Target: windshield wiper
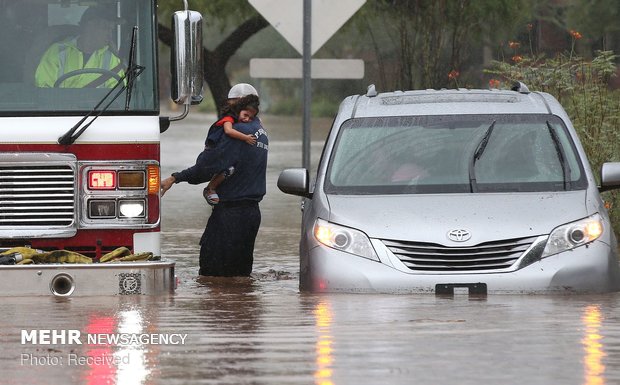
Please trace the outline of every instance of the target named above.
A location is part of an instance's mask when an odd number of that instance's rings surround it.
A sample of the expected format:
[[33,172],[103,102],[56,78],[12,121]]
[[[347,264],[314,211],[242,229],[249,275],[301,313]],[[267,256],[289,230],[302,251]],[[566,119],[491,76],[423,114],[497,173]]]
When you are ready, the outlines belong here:
[[564,190],[566,191],[570,190],[570,173],[571,173],[569,164],[566,161],[566,157],[556,131],[550,123],[549,121],[546,121],[547,128],[553,141],[556,152],[561,165],[562,171]]
[[478,144],[472,158],[470,159],[469,166],[469,170],[470,192],[474,193],[478,191],[476,179],[475,174],[475,163],[482,157],[484,150],[485,150],[496,123],[494,120],[486,131],[484,136]]
[[[132,36],[131,46],[134,51],[130,52],[129,65],[125,73],[117,82],[89,112],[64,134],[58,138],[58,143],[64,145],[69,145],[75,142],[81,135],[101,114],[105,112],[114,101],[126,90],[129,94],[136,78],[144,71],[145,67],[135,64],[131,57],[132,55],[135,56],[135,44],[137,27],[134,27],[134,32]],[[98,110],[99,108],[122,83],[123,85],[103,108],[104,109]],[[84,124],[89,117],[93,117],[88,123]],[[129,101],[126,99],[126,109],[127,111]],[[125,79],[128,82],[125,84]]]
[[138,26],[133,26],[132,34],[128,63],[127,86],[127,90],[125,104],[125,111],[129,111],[129,108],[132,94],[133,86],[133,82],[136,77],[141,73],[144,68],[141,68],[140,73],[135,73],[138,72],[134,70],[136,59],[136,42],[137,38]]

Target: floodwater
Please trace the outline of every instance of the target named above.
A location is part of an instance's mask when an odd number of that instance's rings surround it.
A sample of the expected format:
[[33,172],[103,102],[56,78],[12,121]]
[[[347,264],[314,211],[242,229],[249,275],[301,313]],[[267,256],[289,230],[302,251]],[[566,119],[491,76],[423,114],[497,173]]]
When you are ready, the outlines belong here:
[[[620,294],[578,296],[506,295],[477,298],[465,296],[332,294],[316,295],[299,293],[297,247],[300,220],[299,199],[277,191],[276,182],[280,169],[301,165],[300,122],[265,116],[263,121],[271,136],[267,195],[261,206],[263,221],[256,244],[254,274],[248,279],[197,279],[198,242],[210,210],[203,200],[200,186],[176,184],[163,199],[163,256],[176,261],[179,286],[175,294],[161,297],[28,298],[6,297],[0,303],[0,384],[449,384],[620,384]],[[205,131],[214,117],[194,114],[162,135],[162,172],[164,176],[191,164],[202,147]],[[147,339],[95,345],[73,343],[44,345],[21,344],[21,330],[48,329],[67,332],[78,331],[83,335],[113,335]],[[312,159],[317,162],[329,122],[316,120],[313,127]]]

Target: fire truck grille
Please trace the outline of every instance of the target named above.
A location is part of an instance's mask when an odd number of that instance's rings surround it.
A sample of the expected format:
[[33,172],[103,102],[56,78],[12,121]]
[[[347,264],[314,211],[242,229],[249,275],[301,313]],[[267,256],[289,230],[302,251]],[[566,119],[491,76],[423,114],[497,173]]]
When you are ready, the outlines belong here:
[[75,213],[75,180],[74,172],[71,166],[67,164],[52,164],[44,165],[37,163],[30,165],[0,164],[0,226],[4,227],[8,226],[18,228],[40,226],[54,227],[69,226],[73,224]]

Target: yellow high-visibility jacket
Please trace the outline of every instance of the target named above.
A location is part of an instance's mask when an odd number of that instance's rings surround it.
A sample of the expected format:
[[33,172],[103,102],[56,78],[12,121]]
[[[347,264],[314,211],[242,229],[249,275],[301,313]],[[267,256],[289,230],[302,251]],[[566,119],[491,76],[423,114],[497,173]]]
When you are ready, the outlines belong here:
[[[85,64],[83,54],[77,47],[77,38],[72,38],[64,41],[52,44],[47,50],[43,56],[37,68],[35,75],[35,85],[39,87],[53,87],[57,79],[64,74],[77,70],[88,68],[97,68],[109,70],[116,73],[122,77],[125,73],[120,59],[106,46],[92,53]],[[65,88],[81,88],[88,87],[111,88],[117,83],[117,80],[106,75],[98,81],[97,81],[102,75],[98,73],[88,73],[69,77],[58,86]],[[101,82],[104,78],[106,82]]]

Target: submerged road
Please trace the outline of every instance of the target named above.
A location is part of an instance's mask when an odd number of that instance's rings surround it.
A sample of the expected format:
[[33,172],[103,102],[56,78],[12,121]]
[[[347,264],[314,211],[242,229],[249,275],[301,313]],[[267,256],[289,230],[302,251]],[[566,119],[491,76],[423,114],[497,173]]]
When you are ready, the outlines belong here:
[[[297,247],[300,220],[299,199],[280,193],[275,184],[280,170],[301,165],[301,121],[266,116],[262,118],[271,136],[267,195],[261,206],[263,220],[256,247],[254,273],[247,279],[197,279],[198,242],[210,210],[201,196],[202,187],[178,184],[163,197],[163,257],[176,261],[179,286],[174,295],[160,297],[32,298],[4,297],[0,303],[0,384],[448,384],[593,384],[620,384],[620,295],[554,296],[493,296],[479,298],[457,295],[450,299],[426,295],[316,295],[299,293]],[[164,176],[192,164],[203,145],[204,135],[214,116],[191,114],[189,118],[175,125],[162,135],[162,172]],[[55,330],[66,333],[65,343],[35,344],[22,340],[22,330]],[[330,120],[313,122],[312,161],[317,162]],[[70,333],[79,333],[79,342],[69,339]]]

